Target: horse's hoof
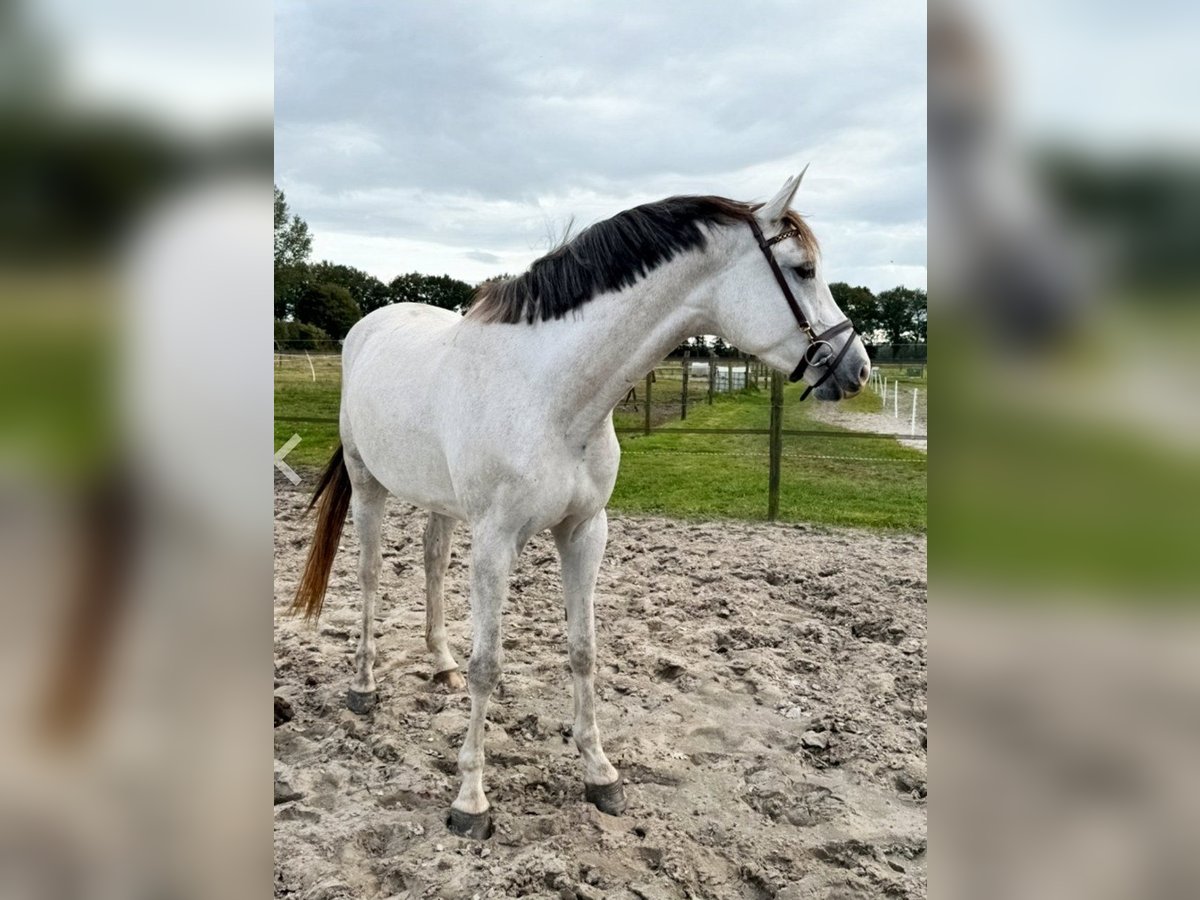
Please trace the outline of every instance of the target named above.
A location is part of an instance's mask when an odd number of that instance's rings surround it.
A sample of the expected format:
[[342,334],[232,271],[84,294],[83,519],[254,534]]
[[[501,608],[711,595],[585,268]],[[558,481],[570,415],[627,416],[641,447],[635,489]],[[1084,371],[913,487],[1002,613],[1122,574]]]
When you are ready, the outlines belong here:
[[375,707],[377,700],[377,691],[361,692],[350,688],[347,692],[346,702],[349,709],[353,712],[360,715],[364,715],[368,713]]
[[470,814],[451,807],[450,814],[446,823],[450,831],[454,834],[474,840],[486,840],[492,836],[494,828],[489,810],[479,814]]
[[621,780],[619,780],[607,785],[594,785],[585,783],[585,798],[602,812],[609,815],[617,816],[623,814],[626,808],[626,801]]
[[467,686],[465,679],[459,669],[455,668],[435,673],[432,680],[435,685],[441,685],[453,692],[465,691]]

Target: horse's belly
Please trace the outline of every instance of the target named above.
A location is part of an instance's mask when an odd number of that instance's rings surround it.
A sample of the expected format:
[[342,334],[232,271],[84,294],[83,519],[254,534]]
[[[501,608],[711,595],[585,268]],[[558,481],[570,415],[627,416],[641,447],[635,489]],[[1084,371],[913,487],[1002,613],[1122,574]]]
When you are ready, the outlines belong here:
[[422,508],[461,519],[466,518],[466,511],[460,508],[444,458],[431,442],[398,443],[390,440],[382,448],[369,441],[367,449],[359,447],[360,454],[371,473],[393,496]]
[[[397,385],[397,392],[372,392],[346,404],[343,419],[343,440],[350,444],[374,477],[394,496],[424,508],[461,518],[463,513],[459,508],[443,445],[430,418],[438,413],[431,405],[412,402],[412,386]],[[398,397],[405,398],[407,402],[388,402]]]

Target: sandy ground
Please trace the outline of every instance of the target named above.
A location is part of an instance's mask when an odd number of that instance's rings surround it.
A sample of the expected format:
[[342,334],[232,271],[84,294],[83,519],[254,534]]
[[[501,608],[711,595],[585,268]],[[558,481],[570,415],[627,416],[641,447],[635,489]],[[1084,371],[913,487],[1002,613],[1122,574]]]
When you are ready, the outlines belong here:
[[[893,416],[893,406],[889,405],[886,411],[870,413],[849,411],[834,403],[815,403],[811,411],[812,417],[827,424],[835,425],[853,431],[886,434],[910,434],[912,427],[911,404],[905,409],[902,397],[901,416]],[[916,435],[927,435],[927,424],[924,398],[920,397],[918,404],[918,414],[916,422]],[[928,440],[913,440],[897,439],[901,445],[927,453]]]
[[[373,897],[734,898],[925,897],[926,873],[926,546],[924,537],[793,526],[614,517],[597,591],[599,720],[608,755],[626,779],[627,814],[609,818],[584,801],[576,751],[569,737],[572,712],[557,561],[548,535],[532,540],[513,575],[505,622],[506,672],[491,706],[485,778],[497,831],[485,844],[456,838],[443,825],[457,788],[456,755],[466,724],[468,697],[432,687],[423,652],[422,515],[392,501],[385,527],[384,599],[377,611],[379,706],[364,718],[344,708],[357,630],[356,538],[348,526],[321,623],[313,629],[283,613],[303,560],[310,522],[299,519],[304,496],[284,485],[276,493],[275,676],[275,896],[312,899]],[[469,645],[465,529],[458,531],[447,583],[447,616],[453,649],[464,669]]]

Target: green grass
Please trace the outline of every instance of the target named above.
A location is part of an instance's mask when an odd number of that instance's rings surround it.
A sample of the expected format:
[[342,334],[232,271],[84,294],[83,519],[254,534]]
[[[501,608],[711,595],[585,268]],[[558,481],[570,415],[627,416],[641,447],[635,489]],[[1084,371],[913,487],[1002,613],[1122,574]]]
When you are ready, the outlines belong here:
[[1072,426],[1004,409],[986,417],[966,409],[951,440],[955,451],[939,471],[944,497],[937,516],[954,526],[940,529],[936,559],[945,571],[986,575],[991,585],[1101,586],[1106,590],[1124,590],[1141,599],[1185,586],[1193,598],[1200,581],[1200,557],[1196,554],[1197,512],[1200,502],[1200,474],[1193,460],[1169,449],[1150,446],[1140,437]]
[[314,358],[317,381],[312,381],[312,374],[304,357],[285,357],[275,370],[275,448],[281,447],[294,434],[301,435],[301,442],[289,453],[286,462],[293,467],[312,467],[325,465],[339,441],[338,425],[333,424],[282,422],[277,419],[281,416],[325,418],[337,419],[340,403],[340,358]]
[[[688,518],[732,518],[758,520],[767,518],[768,440],[766,435],[722,435],[677,433],[677,427],[716,428],[767,428],[769,423],[769,393],[763,390],[718,396],[711,407],[704,404],[691,409],[686,423],[670,423],[650,436],[621,435],[623,454],[620,473],[610,506],[613,510]],[[779,520],[906,530],[924,530],[926,513],[925,455],[889,440],[784,436]],[[810,419],[811,401],[799,403],[800,385],[786,386],[783,428],[843,432]],[[846,403],[872,410],[879,400],[861,396]]]
[[[997,358],[995,347],[967,331],[941,333],[956,377],[940,390],[938,479],[937,542],[929,564],[962,585],[977,584],[985,597],[1026,597],[1038,604],[1053,596],[1144,606],[1200,598],[1200,555],[1195,551],[1200,505],[1200,467],[1187,431],[1190,406],[1180,405],[1177,418],[1143,418],[1134,404],[1162,402],[1161,396],[1104,400],[1118,383],[1132,377],[1144,385],[1163,384],[1166,397],[1179,398],[1178,383],[1196,384],[1195,343],[1200,334],[1200,314],[1193,308],[1172,314],[1156,308],[1152,330],[1144,328],[1145,305],[1099,311],[1087,330],[1024,364],[1034,369],[1014,388],[1006,360]],[[1108,410],[1083,414],[1075,407],[1096,410],[1098,393]]]
[[[620,472],[610,506],[614,511],[697,519],[766,519],[769,445],[766,435],[679,434],[676,428],[767,428],[769,423],[769,392],[763,389],[716,396],[713,406],[706,405],[705,391],[694,392],[686,423],[668,422],[650,436],[621,434],[623,453]],[[780,521],[922,531],[926,522],[926,470],[924,454],[881,438],[785,437],[781,478]],[[315,384],[303,357],[276,369],[276,415],[337,418],[340,388],[337,369],[318,366]],[[275,422],[276,448],[297,432],[303,439],[286,460],[293,466],[323,466],[339,440],[336,424]],[[842,430],[813,421],[809,414],[815,401],[799,404],[800,385],[785,387],[784,429]],[[848,408],[875,411],[879,398],[865,395],[846,402]],[[617,426],[639,427],[643,415],[630,412],[616,415]],[[654,397],[678,396],[679,383],[666,381]]]

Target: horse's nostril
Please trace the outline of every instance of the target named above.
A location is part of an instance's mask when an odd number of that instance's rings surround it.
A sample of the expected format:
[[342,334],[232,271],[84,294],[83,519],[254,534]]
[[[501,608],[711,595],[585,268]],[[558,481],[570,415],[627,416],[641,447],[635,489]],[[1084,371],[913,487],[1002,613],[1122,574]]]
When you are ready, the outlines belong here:
[[859,373],[859,385],[865,384],[868,381],[870,373],[870,364],[864,364]]

